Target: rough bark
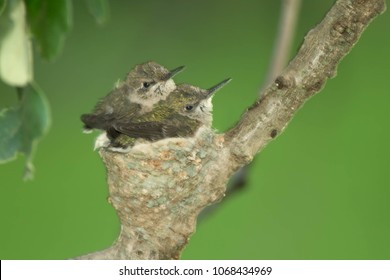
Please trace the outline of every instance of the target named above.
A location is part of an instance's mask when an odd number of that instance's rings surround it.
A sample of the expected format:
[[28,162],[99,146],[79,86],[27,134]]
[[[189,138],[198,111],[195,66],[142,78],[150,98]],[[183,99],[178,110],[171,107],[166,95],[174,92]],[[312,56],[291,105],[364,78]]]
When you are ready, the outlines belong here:
[[265,88],[261,98],[246,111],[236,126],[223,134],[216,134],[208,129],[201,129],[194,138],[183,139],[175,138],[167,139],[153,143],[136,145],[127,155],[101,150],[100,154],[106,166],[110,196],[109,200],[118,213],[122,227],[119,238],[113,246],[105,250],[79,257],[76,259],[177,259],[195,229],[197,216],[204,207],[223,199],[227,180],[237,169],[249,163],[264,146],[282,132],[298,109],[311,97],[321,90],[327,80],[335,76],[337,66],[343,57],[350,51],[372,19],[385,10],[385,0],[338,0],[322,21],[306,35],[303,44],[295,57],[281,74],[269,85]]

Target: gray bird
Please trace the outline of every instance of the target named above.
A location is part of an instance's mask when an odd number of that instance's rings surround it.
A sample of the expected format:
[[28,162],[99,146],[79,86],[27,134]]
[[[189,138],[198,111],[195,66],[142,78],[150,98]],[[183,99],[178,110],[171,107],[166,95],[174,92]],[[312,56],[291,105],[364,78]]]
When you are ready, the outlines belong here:
[[185,84],[178,85],[175,90],[171,92],[165,100],[161,100],[154,106],[153,110],[149,112],[130,119],[126,119],[116,120],[111,129],[107,131],[108,136],[111,140],[111,150],[126,151],[133,146],[136,140],[140,138],[150,141],[154,141],[166,138],[175,137],[192,137],[201,126],[211,127],[212,123],[212,98],[214,93],[228,83],[232,79],[227,79],[206,90],[191,85]]
[[125,80],[121,82],[108,94],[103,98],[98,101],[92,113],[82,115],[81,119],[84,124],[84,128],[87,133],[93,129],[109,130],[114,122],[116,122],[130,119],[134,117],[151,111],[154,105],[161,100],[165,100],[169,93],[173,91],[176,87],[172,78],[185,68],[182,66],[170,71],[155,62],[151,61],[142,64],[136,65],[128,74]]

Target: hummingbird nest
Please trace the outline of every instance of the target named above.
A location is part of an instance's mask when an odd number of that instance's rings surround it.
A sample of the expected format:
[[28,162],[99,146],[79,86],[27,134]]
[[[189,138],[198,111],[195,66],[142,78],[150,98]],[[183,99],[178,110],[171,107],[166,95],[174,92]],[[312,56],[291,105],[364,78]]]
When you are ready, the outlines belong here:
[[[224,136],[215,134],[211,129],[202,127],[193,138],[170,138],[151,143],[135,145],[128,153],[116,153],[102,148],[99,152],[107,168],[107,179],[109,187],[109,201],[117,211],[122,226],[120,236],[114,246],[116,254],[110,258],[115,259],[131,258],[136,259],[167,259],[178,258],[189,237],[195,230],[197,217],[200,211],[207,206],[220,200],[224,195],[227,177],[221,183],[219,174],[221,166],[214,164],[224,153]],[[138,248],[134,252],[132,248]]]

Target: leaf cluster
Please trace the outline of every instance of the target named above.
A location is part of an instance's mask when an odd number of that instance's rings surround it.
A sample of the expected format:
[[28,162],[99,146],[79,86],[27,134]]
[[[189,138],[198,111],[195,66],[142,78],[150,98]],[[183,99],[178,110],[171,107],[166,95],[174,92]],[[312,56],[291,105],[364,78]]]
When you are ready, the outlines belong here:
[[[72,0],[0,0],[0,79],[8,85],[16,88],[15,92],[18,96],[18,103],[11,107],[5,108],[0,108],[0,163],[4,163],[16,158],[18,154],[24,154],[26,158],[24,179],[32,178],[33,174],[32,158],[37,143],[48,130],[51,121],[49,104],[44,93],[39,87],[33,77],[33,47],[34,45],[41,57],[51,62],[55,60],[61,53],[65,39],[72,27]],[[89,11],[94,17],[97,23],[102,24],[108,20],[108,0],[84,0]]]

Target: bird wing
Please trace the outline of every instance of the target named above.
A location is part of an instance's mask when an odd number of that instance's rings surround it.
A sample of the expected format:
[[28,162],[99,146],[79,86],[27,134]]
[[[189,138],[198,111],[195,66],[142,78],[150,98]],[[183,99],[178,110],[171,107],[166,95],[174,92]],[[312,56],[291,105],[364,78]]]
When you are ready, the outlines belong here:
[[82,122],[84,123],[84,127],[87,129],[100,129],[105,130],[110,127],[115,118],[113,115],[109,114],[98,114],[100,115],[92,114],[83,114],[81,117]]
[[119,121],[131,119],[138,114],[142,107],[138,104],[132,104],[123,108],[115,108],[113,113],[109,113],[99,110],[90,114],[83,114],[81,117],[82,123],[83,121],[85,129],[96,129],[107,130],[111,128],[116,121]]
[[121,133],[133,138],[142,138],[148,140],[153,141],[165,138],[176,137],[186,137],[190,136],[194,133],[193,128],[189,123],[177,122],[164,122],[150,121],[152,122],[126,123],[116,123],[113,127],[117,132]]

